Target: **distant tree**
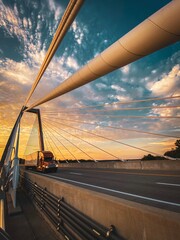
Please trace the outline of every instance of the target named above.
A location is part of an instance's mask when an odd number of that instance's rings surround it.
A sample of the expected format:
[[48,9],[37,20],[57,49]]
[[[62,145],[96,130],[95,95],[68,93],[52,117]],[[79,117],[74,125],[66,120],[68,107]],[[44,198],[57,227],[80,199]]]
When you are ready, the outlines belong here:
[[140,160],[154,160],[154,156],[150,154],[146,155],[144,155],[144,157]]
[[180,151],[180,140],[176,140],[175,145],[177,150],[178,148]]
[[154,156],[150,154],[147,154],[149,155],[145,155],[141,160],[143,161],[148,160],[162,160],[166,158],[159,156]]
[[176,140],[175,144],[176,148],[171,150],[164,153],[165,156],[168,156],[174,158],[180,158],[180,140]]

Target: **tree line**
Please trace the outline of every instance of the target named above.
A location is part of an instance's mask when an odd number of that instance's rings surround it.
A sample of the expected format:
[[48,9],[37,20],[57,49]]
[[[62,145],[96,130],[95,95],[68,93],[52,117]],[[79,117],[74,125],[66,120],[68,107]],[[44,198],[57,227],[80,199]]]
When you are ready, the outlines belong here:
[[[180,139],[178,140],[176,140],[175,144],[175,148],[173,148],[170,150],[164,153],[164,156],[166,156],[174,158],[180,158]],[[150,154],[146,155],[140,160],[162,160],[167,158],[160,156],[154,156]]]

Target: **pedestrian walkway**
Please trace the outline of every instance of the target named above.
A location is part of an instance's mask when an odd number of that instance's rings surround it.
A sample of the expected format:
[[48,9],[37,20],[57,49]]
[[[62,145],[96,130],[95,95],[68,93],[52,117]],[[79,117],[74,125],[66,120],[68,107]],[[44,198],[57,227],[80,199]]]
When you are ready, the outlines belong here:
[[[17,195],[18,199],[18,204],[17,211],[13,211],[9,210],[9,213],[6,218],[6,230],[13,240],[56,240],[61,239],[52,229],[48,224],[43,218],[23,192],[20,190]],[[11,202],[11,201],[9,197],[7,197],[8,207],[10,210]]]

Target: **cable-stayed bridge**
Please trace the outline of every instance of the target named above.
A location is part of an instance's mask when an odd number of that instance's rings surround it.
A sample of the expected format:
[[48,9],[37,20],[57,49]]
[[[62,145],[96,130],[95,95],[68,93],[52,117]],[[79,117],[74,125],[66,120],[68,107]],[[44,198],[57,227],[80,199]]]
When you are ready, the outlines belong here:
[[[83,4],[83,0],[71,0],[67,7],[51,43],[32,87],[20,111],[10,135],[1,158],[1,166],[2,212],[3,210],[4,192],[9,191],[12,197],[14,208],[17,208],[16,193],[20,177],[19,152],[21,147],[20,140],[23,118],[32,115],[36,117],[32,131],[24,155],[37,151],[51,151],[57,161],[65,162],[70,165],[72,160],[81,166],[84,159],[83,167],[88,162],[88,166],[103,167],[102,163],[113,168],[123,165],[127,169],[128,163],[125,152],[131,152],[152,155],[167,159],[169,165],[173,165],[178,168],[178,157],[168,156],[148,148],[144,145],[135,144],[131,141],[125,140],[130,133],[135,140],[137,136],[149,136],[153,138],[162,138],[176,140],[180,137],[171,133],[158,132],[151,130],[144,130],[131,126],[133,120],[140,121],[145,120],[147,126],[151,126],[153,120],[157,124],[162,119],[171,124],[176,124],[180,116],[168,114],[151,114],[165,109],[170,114],[172,109],[178,111],[179,107],[178,102],[180,96],[175,92],[168,96],[139,99],[106,103],[99,103],[91,106],[82,105],[75,108],[70,106],[65,110],[48,108],[40,110],[41,105],[68,93],[124,66],[176,42],[180,40],[180,20],[179,15],[180,1],[173,1],[155,13],[103,51],[77,71],[66,79],[58,86],[48,94],[33,102],[33,94],[59,46]],[[101,228],[91,220],[83,218],[76,210],[72,209],[65,203],[61,203],[64,208],[58,220],[53,214],[53,204],[61,200],[55,197],[56,187],[51,191],[52,197],[49,192],[41,192],[41,187],[51,186],[55,180],[59,180],[98,192],[131,201],[144,204],[174,212],[179,212],[179,178],[177,173],[163,172],[150,172],[115,170],[88,170],[82,169],[76,170],[68,168],[71,170],[61,169],[55,174],[49,174],[45,181],[41,179],[41,174],[24,172],[21,176],[24,185],[36,195],[38,204],[47,212],[51,222],[57,224],[57,228],[66,239],[117,239],[138,239],[137,234],[141,235],[140,239],[146,239],[145,235],[149,237],[148,226],[144,226],[144,230],[140,230],[138,225],[138,233],[134,230],[134,235],[128,238],[127,229],[117,221],[117,235],[112,227],[105,229]],[[131,165],[135,164],[139,171],[145,168],[145,163],[134,161]],[[63,197],[70,198],[69,203],[73,205],[72,193],[65,193]],[[172,236],[173,219],[166,225]],[[107,206],[100,196],[99,199],[92,199],[92,202],[103,203]],[[161,222],[163,217],[167,219],[165,212],[158,217]],[[148,185],[148,189],[144,186],[137,186],[144,181]],[[75,206],[80,210],[83,200]],[[71,222],[73,218],[81,224],[79,228],[77,223]],[[92,218],[92,214],[85,210],[85,214]],[[101,225],[106,225],[108,221],[100,221]],[[83,192],[77,191],[82,200]],[[149,212],[146,217],[154,219]],[[119,209],[118,203],[114,200],[116,208]],[[37,183],[37,188],[33,186],[33,181]],[[114,160],[109,163],[101,160]],[[120,122],[127,123],[125,128]],[[97,215],[94,219],[104,218]],[[98,227],[94,232],[89,230]],[[47,202],[44,197],[49,195]],[[137,182],[133,185],[134,177]],[[105,217],[111,219],[110,214]],[[116,185],[121,179],[122,183]],[[165,227],[162,226],[162,230],[161,235]],[[4,224],[0,227],[4,229]],[[121,225],[123,229],[121,235]],[[151,191],[156,193],[150,194]],[[170,185],[173,189],[169,189]],[[165,239],[163,235],[161,239]]]

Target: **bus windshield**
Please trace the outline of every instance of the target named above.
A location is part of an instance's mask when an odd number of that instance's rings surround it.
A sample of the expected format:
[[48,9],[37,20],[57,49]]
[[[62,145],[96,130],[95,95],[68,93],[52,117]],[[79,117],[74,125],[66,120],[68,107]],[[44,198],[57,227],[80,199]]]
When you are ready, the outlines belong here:
[[43,160],[46,162],[49,162],[53,160],[52,157],[47,157]]

